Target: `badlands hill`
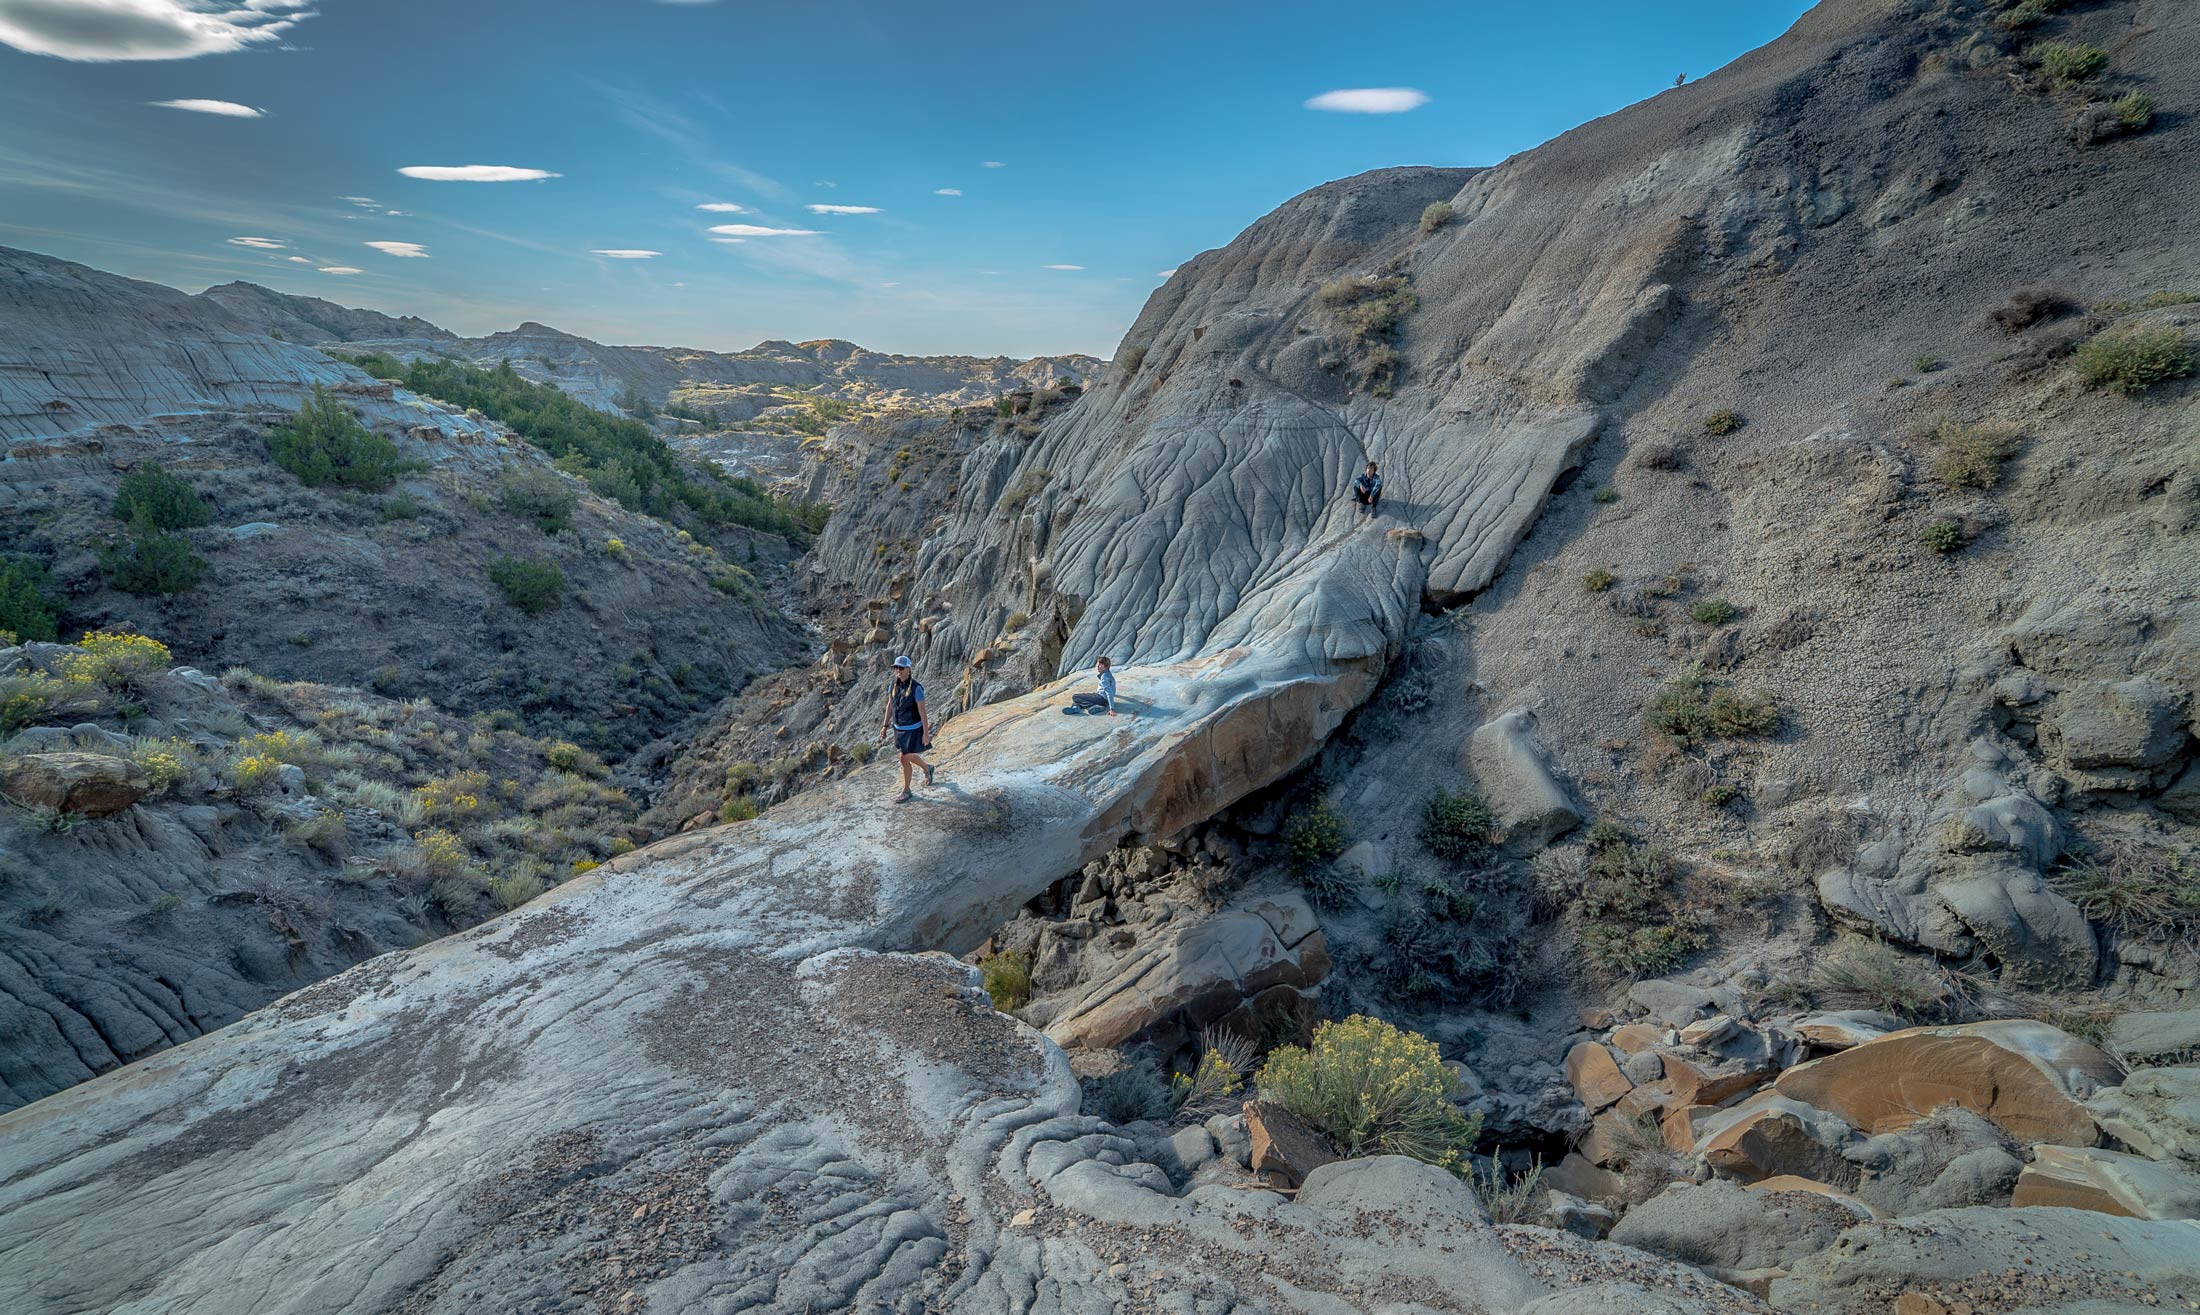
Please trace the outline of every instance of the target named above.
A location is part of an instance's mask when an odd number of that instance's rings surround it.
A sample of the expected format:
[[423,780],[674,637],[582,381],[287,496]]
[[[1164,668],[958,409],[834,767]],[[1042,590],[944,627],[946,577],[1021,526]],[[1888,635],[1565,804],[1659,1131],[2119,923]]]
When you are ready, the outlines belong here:
[[[341,973],[228,1027],[0,1118],[0,1275],[36,1309],[1504,1312],[2109,1312],[2200,1304],[2195,702],[2200,696],[2200,447],[2194,382],[2200,13],[2175,1],[1827,0],[1781,39],[1716,73],[1484,170],[1391,169],[1314,188],[1159,289],[1100,379],[979,413],[836,429],[817,466],[841,509],[793,574],[828,641],[817,661],[746,688],[687,758],[660,819],[693,824],[481,927]],[[1310,1013],[1360,1009],[1432,1037],[1501,1166],[1472,1183],[1402,1156],[1315,1161],[1270,1112],[1205,1111],[1158,1081],[1220,1051],[1304,1041]],[[945,720],[939,785],[898,810],[873,741],[885,655],[913,650]],[[1113,654],[1131,717],[1060,717],[1073,670]],[[1390,477],[1381,516],[1358,520],[1343,490],[1368,458]]]

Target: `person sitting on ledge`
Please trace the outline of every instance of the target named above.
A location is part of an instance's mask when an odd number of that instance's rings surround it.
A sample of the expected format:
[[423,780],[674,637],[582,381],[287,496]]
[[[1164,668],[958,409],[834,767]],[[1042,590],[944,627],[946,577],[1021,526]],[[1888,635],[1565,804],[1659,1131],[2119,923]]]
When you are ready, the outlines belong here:
[[1071,705],[1063,710],[1068,714],[1093,714],[1104,710],[1108,716],[1116,716],[1116,682],[1112,670],[1112,660],[1105,655],[1096,660],[1095,673],[1097,681],[1097,693],[1076,693],[1071,696]]

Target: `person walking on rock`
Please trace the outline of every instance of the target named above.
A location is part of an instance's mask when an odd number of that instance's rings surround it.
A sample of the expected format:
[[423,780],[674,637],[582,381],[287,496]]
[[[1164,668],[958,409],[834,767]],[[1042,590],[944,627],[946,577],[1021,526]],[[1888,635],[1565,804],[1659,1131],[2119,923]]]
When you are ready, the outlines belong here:
[[912,659],[905,655],[894,658],[894,679],[888,689],[881,738],[892,737],[899,753],[902,789],[895,802],[906,802],[912,799],[912,767],[921,768],[927,787],[934,782],[934,767],[919,755],[931,745],[925,689],[914,677]]
[[1112,670],[1112,659],[1103,655],[1096,660],[1097,693],[1076,693],[1071,696],[1071,706],[1064,709],[1065,713],[1090,714],[1104,710],[1108,716],[1116,716],[1116,682]]
[[1365,470],[1352,483],[1353,496],[1365,515],[1373,516],[1378,513],[1383,489],[1383,482],[1376,463],[1372,460],[1366,463]]

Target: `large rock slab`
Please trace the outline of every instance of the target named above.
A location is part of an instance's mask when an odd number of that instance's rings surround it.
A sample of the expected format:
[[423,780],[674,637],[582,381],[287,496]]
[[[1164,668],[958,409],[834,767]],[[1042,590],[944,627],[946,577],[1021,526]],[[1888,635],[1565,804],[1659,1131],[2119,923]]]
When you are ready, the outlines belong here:
[[2072,1145],[2094,1145],[2099,1134],[2083,1102],[2118,1078],[2115,1064],[2095,1048],[2047,1024],[2026,1020],[1998,1020],[1953,1027],[1907,1029],[1787,1070],[1773,1084],[1781,1094],[1835,1113],[1866,1134],[1900,1130],[1942,1105],[1955,1104],[1982,1114],[2021,1140]]
[[1826,1196],[1806,1191],[1755,1192],[1729,1182],[1716,1181],[1702,1185],[1676,1184],[1628,1212],[1610,1233],[1610,1240],[1699,1266],[1734,1271],[1781,1267],[1825,1248],[1844,1230],[1860,1222],[1856,1211]]
[[2200,1007],[2177,1010],[2122,1013],[2111,1022],[2106,1038],[2109,1049],[2128,1060],[2155,1060],[2186,1055],[2200,1055]]
[[1514,854],[1531,854],[1579,825],[1583,818],[1537,737],[1534,713],[1517,708],[1483,724],[1470,735],[1467,758],[1472,775],[1497,819],[1496,841]]
[[103,754],[76,752],[41,752],[14,755],[0,761],[0,793],[20,804],[91,817],[105,817],[129,808],[149,793],[150,781],[144,769],[128,759]]
[[2011,1205],[2064,1207],[2144,1219],[2200,1219],[2200,1177],[2165,1162],[2093,1147],[2038,1146],[2016,1183]]
[[2129,1073],[2119,1086],[2098,1093],[2089,1104],[2090,1109],[2107,1135],[2150,1158],[2182,1161],[2189,1166],[2200,1167],[2200,1067],[2140,1069]]

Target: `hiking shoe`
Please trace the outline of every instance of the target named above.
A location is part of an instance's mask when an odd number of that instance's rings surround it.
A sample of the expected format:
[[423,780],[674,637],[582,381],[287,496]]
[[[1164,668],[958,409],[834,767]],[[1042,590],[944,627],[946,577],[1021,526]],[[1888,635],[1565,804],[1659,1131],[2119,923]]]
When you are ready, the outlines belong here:
[[903,803],[912,801],[914,797],[910,791],[905,790],[893,801],[897,803]]
[[934,782],[934,768],[928,764],[923,766],[924,779],[925,783],[928,787],[932,786]]

